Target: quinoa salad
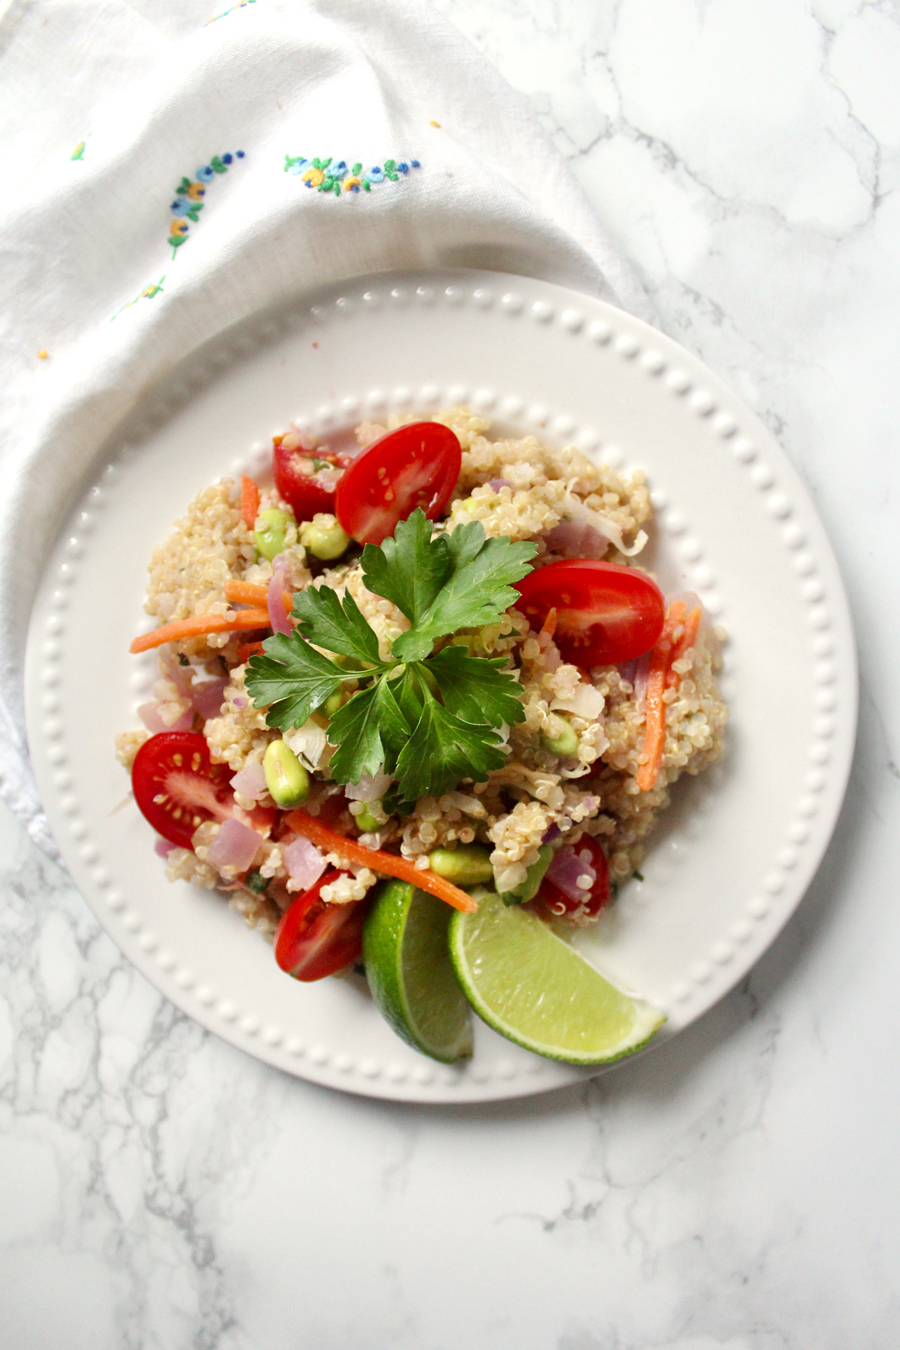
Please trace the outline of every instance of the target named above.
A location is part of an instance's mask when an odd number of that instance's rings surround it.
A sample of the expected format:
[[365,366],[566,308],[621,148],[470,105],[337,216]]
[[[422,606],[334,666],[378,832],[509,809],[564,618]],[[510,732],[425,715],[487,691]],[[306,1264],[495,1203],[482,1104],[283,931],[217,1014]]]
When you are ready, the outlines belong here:
[[359,966],[366,912],[384,878],[402,878],[460,909],[474,909],[473,886],[488,887],[509,904],[526,906],[560,933],[595,923],[622,884],[639,872],[646,843],[678,777],[701,772],[722,756],[727,713],[716,683],[723,631],[715,628],[692,593],[664,594],[640,562],[653,512],[643,472],[619,473],[571,448],[553,450],[535,438],[491,439],[488,420],[457,407],[424,422],[361,423],[354,446],[339,453],[295,430],[274,439],[273,473],[260,481],[223,479],[202,490],[150,558],[146,608],[158,626],[132,644],[132,651],[157,650],[158,672],[152,699],[138,710],[142,726],[120,733],[115,746],[172,880],[215,890],[274,946],[279,967],[303,981]]

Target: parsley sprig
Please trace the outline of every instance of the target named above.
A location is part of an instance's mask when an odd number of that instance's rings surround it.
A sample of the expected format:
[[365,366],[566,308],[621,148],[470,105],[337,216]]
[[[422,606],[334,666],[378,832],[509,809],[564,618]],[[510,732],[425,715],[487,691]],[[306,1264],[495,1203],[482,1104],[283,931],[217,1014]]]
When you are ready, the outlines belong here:
[[360,686],[329,721],[328,739],[336,748],[330,767],[335,781],[349,784],[383,769],[395,777],[394,800],[407,806],[424,794],[440,795],[465,778],[480,782],[505,762],[499,727],[524,721],[521,689],[505,658],[472,657],[466,647],[450,644],[435,653],[435,645],[450,634],[496,622],[518,597],[512,586],[529,572],[534,544],[487,537],[479,521],[463,525],[448,533],[437,533],[419,508],[379,546],[366,545],[360,562],[367,588],[395,604],[410,621],[410,628],[393,641],[390,659],[382,660],[377,636],[351,596],[323,586],[295,594],[293,614],[298,623],[291,635],[273,635],[247,665],[246,684],[256,707],[268,706],[267,724],[285,730],[301,724],[349,681]]

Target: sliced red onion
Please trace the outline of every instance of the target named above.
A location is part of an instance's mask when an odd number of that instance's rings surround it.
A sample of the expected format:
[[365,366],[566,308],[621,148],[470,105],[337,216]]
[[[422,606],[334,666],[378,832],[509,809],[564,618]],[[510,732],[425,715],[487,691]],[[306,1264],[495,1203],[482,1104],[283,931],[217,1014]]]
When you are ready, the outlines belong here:
[[560,836],[562,832],[558,824],[554,822],[546,831],[542,837],[542,843],[547,844],[552,842]]
[[504,487],[514,487],[511,481],[504,478],[497,478],[489,480],[488,484],[494,491],[498,491]]
[[262,764],[251,761],[231,779],[231,788],[245,798],[258,800],[266,790],[266,783],[264,770]]
[[231,817],[225,820],[209,847],[208,856],[209,862],[219,870],[226,866],[233,867],[239,872],[246,871],[252,864],[262,842],[261,836],[254,830]]
[[160,676],[170,680],[175,684],[181,695],[190,699],[194,669],[190,664],[182,665],[180,660],[170,645],[166,644],[161,650],[158,665]]
[[320,760],[326,749],[327,741],[325,730],[318,725],[310,718],[302,727],[293,729],[284,738],[292,751],[309,767],[313,769],[317,768]]
[[586,506],[577,498],[569,493],[557,507],[566,517],[544,536],[548,547],[555,552],[561,552],[573,557],[601,558],[611,542],[624,556],[634,556],[643,549],[647,541],[647,534],[641,529],[630,547],[625,545],[621,528],[612,521]]
[[291,880],[307,890],[323,875],[327,865],[325,857],[319,849],[303,836],[299,836],[284,849],[283,861]]
[[[546,873],[548,879],[554,884],[569,898],[578,903],[586,899],[596,879],[596,872],[590,865],[588,860],[580,858],[574,848],[568,847],[556,853]],[[585,877],[589,878],[589,884],[586,888],[578,885],[579,880]]]
[[190,730],[193,720],[193,710],[189,708],[175,723],[169,724],[163,721],[159,714],[159,705],[155,700],[139,706],[137,710],[139,716],[147,730],[152,734],[157,734],[161,732]]
[[238,709],[242,709],[248,705],[249,701],[246,697],[238,696],[233,701],[233,706]]
[[379,800],[384,794],[393,781],[393,777],[383,771],[373,775],[362,775],[358,783],[347,785],[345,789],[345,794],[348,799],[369,802]]
[[267,597],[267,605],[269,617],[273,632],[289,635],[292,631],[283,597],[285,570],[285,565],[283,561],[276,561],[268,588]]
[[194,710],[205,720],[219,716],[224,700],[224,693],[229,681],[223,678],[193,684],[191,694]]
[[633,685],[635,678],[638,661],[636,658],[629,661],[618,664],[617,669],[622,679]]
[[167,859],[169,855],[176,845],[169,840],[159,837],[154,844],[154,852],[162,858]]
[[636,660],[633,682],[635,700],[638,705],[643,704],[645,700],[652,654],[652,649]]
[[604,696],[591,684],[581,681],[575,689],[571,697],[564,699],[553,699],[552,709],[568,712],[580,717],[589,722],[598,720],[603,714],[605,706]]

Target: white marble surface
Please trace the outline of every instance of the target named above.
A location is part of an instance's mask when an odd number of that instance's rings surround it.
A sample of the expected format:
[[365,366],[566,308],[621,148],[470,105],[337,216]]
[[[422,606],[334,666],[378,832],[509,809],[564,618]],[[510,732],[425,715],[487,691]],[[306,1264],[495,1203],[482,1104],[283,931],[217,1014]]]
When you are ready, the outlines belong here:
[[900,14],[892,0],[444,0],[441,7],[528,98],[655,297],[664,329],[701,355],[764,416],[810,485],[844,568],[858,627],[863,678],[860,741],[848,800],[823,868],[791,924],[743,986],[673,1044],[584,1088],[485,1108],[419,1108],[354,1099],[288,1079],[233,1051],[171,1009],[117,954],[77,895],[4,813],[1,822],[3,976],[0,1024],[0,1350],[181,1350],[344,1350],[471,1350],[885,1350],[900,1343],[898,1284],[896,978],[900,917],[892,884],[899,823],[896,583],[900,314]]

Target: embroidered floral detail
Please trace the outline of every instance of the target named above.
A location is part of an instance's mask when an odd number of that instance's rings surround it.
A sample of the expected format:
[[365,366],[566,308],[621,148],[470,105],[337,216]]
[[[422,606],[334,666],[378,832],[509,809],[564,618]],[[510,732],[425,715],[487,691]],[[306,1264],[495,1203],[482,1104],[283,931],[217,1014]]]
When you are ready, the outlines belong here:
[[112,321],[126,309],[138,303],[141,298],[153,298],[162,291],[162,284],[165,279],[165,274],[162,275],[158,283],[152,284],[147,287],[136,297],[124,305],[111,317],[110,321]]
[[207,191],[206,184],[214,180],[217,175],[225,174],[234,162],[244,158],[244,151],[238,151],[213,157],[208,164],[197,169],[194,178],[183,177],[175,190],[175,198],[170,207],[173,219],[170,225],[168,242],[172,246],[174,259],[178,247],[187,240],[189,229],[188,221],[199,222],[199,214],[204,205],[203,199]]
[[205,22],[204,27],[212,23],[227,16],[232,13],[251,4],[255,4],[257,0],[239,0],[239,3],[233,5],[224,11],[212,17]]
[[420,168],[421,164],[417,159],[401,160],[388,159],[365,170],[361,161],[350,165],[344,159],[334,162],[332,158],[310,160],[303,156],[292,156],[285,154],[284,171],[300,176],[306,187],[340,196],[342,191],[355,194],[361,191],[367,192],[386,181],[397,182],[412,170]]

